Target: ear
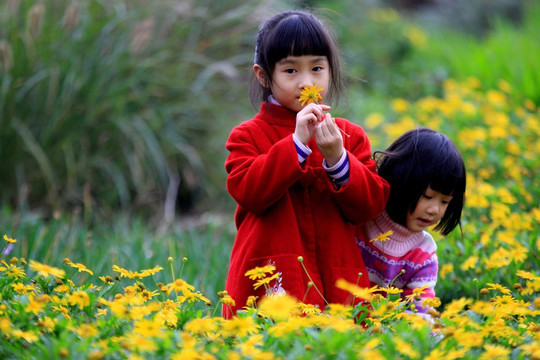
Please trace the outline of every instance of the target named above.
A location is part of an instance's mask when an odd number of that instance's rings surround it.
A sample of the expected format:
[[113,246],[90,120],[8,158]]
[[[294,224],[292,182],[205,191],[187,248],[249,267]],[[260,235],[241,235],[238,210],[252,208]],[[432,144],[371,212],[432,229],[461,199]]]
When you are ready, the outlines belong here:
[[260,65],[256,64],[253,65],[253,70],[256,77],[259,82],[264,88],[268,88],[268,78],[265,71],[264,70]]

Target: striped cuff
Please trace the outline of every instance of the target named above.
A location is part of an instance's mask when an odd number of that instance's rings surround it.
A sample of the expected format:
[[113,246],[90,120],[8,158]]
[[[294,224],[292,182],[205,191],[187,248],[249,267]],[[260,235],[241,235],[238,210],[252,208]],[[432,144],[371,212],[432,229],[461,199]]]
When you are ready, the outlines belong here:
[[312,152],[312,150],[301,142],[293,132],[293,139],[296,149],[299,163],[302,164],[305,160]]
[[323,161],[323,167],[327,172],[328,175],[332,178],[336,185],[344,185],[348,183],[349,179],[349,171],[350,167],[346,151],[345,151],[340,159],[334,166],[330,167],[327,166],[326,160]]

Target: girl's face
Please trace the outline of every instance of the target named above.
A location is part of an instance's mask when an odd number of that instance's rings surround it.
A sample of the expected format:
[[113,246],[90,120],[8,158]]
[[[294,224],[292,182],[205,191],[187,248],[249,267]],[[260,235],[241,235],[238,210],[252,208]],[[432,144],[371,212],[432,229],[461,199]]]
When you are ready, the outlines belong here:
[[424,230],[429,226],[437,224],[444,215],[449,203],[453,197],[434,190],[429,186],[420,198],[414,211],[408,213],[406,223],[408,229],[413,232],[419,232]]
[[[326,56],[310,55],[304,55],[302,56],[289,56],[278,61],[275,65],[271,87],[272,93],[274,97],[280,104],[293,111],[297,112],[302,109],[301,102],[298,101],[304,87],[316,85],[324,89],[320,94],[324,98],[328,90],[330,75],[330,67]],[[265,85],[262,68],[255,65],[254,70],[261,84]]]

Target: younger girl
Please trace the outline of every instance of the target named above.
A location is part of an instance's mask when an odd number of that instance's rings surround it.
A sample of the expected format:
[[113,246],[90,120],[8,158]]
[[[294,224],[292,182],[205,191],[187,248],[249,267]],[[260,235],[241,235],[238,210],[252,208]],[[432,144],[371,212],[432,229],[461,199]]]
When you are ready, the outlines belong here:
[[[299,100],[304,89],[315,87],[323,89],[321,97],[340,94],[339,58],[334,42],[321,22],[313,14],[297,11],[287,11],[274,16],[262,25],[257,36],[253,72],[255,77],[250,89],[251,99],[254,104],[262,102],[259,113],[252,119],[241,124],[233,129],[225,146],[230,152],[225,164],[228,174],[227,189],[238,205],[235,220],[238,232],[232,251],[226,289],[236,306],[224,308],[224,316],[229,317],[244,306],[249,296],[263,297],[286,293],[305,303],[319,306],[322,310],[327,302],[344,303],[347,299],[348,293],[335,287],[335,281],[341,278],[356,284],[359,272],[364,274],[359,281],[360,286],[369,286],[365,268],[353,236],[355,224],[368,221],[384,209],[389,191],[388,184],[376,174],[376,164],[371,158],[369,140],[362,128],[344,119],[334,118],[328,113],[330,106],[314,103],[303,106]],[[270,290],[261,286],[255,291],[253,281],[244,275],[248,270],[273,264],[279,277],[269,284]],[[359,203],[363,211],[357,211]],[[302,265],[297,259],[302,256]]]
[[390,183],[391,193],[385,210],[372,221],[357,228],[357,242],[368,271],[371,284],[383,287],[393,286],[403,290],[402,297],[416,298],[415,305],[421,314],[427,309],[421,306],[424,299],[435,296],[434,287],[437,279],[438,263],[436,252],[436,245],[432,237],[425,229],[432,225],[436,225],[433,230],[438,231],[444,236],[451,232],[460,222],[466,185],[466,172],[463,160],[457,148],[447,136],[427,128],[420,128],[406,132],[400,137],[385,151],[374,152],[378,163],[378,174]]

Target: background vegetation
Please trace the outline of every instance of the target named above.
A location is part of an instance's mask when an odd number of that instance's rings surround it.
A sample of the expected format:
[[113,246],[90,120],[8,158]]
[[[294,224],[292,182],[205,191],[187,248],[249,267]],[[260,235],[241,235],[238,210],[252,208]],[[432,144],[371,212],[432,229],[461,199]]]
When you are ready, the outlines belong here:
[[[168,266],[167,258],[189,258],[182,274],[215,303],[218,291],[222,290],[235,231],[233,221],[234,204],[225,192],[224,144],[231,128],[254,114],[247,98],[247,81],[257,26],[264,17],[293,5],[275,1],[127,1],[123,0],[51,1],[10,0],[0,3],[0,156],[4,164],[0,176],[0,229],[19,241],[9,254],[58,266],[66,256],[89,267],[98,276],[111,274],[112,264],[134,270]],[[510,288],[521,281],[514,276],[519,269],[539,274],[539,160],[540,46],[538,42],[540,7],[536,1],[479,0],[474,2],[366,1],[309,1],[335,28],[349,75],[349,94],[332,113],[364,125],[370,137],[373,150],[385,148],[396,136],[417,125],[427,125],[447,133],[463,152],[470,177],[462,230],[438,241],[441,270],[437,291],[444,305],[463,296],[475,298],[487,283],[500,283]],[[78,279],[82,284],[92,276],[82,272]]]

